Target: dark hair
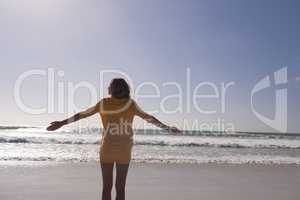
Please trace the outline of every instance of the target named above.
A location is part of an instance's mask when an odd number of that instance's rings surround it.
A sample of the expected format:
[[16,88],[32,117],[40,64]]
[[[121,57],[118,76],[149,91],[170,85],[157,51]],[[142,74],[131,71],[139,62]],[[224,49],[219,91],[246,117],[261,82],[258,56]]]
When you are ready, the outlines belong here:
[[109,87],[109,91],[112,97],[119,99],[129,98],[130,96],[130,89],[128,83],[122,78],[116,78],[112,80]]

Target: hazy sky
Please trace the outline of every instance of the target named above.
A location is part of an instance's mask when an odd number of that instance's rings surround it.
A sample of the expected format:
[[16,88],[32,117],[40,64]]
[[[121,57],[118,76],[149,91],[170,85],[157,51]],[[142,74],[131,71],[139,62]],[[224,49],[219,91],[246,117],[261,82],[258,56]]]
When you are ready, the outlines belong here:
[[[78,89],[73,98],[77,108],[65,109],[69,106],[67,83],[76,84],[86,80],[95,87],[99,99],[100,97],[100,83],[103,82],[105,89],[112,75],[105,76],[104,80],[100,80],[100,73],[104,70],[121,70],[133,81],[133,90],[141,83],[150,82],[157,84],[161,97],[138,99],[139,104],[148,111],[156,109],[155,115],[170,124],[175,123],[184,128],[183,121],[189,125],[196,120],[200,123],[213,123],[220,119],[225,126],[232,123],[237,130],[250,131],[275,131],[255,116],[251,108],[251,90],[261,79],[268,75],[272,78],[274,72],[286,66],[288,67],[288,84],[284,85],[288,92],[288,101],[287,116],[288,132],[300,132],[299,120],[300,116],[299,102],[300,98],[300,24],[300,2],[296,0],[197,0],[193,1],[173,0],[137,0],[133,1],[93,0],[0,0],[0,59],[1,73],[0,86],[2,93],[0,101],[1,109],[0,125],[32,125],[45,126],[50,121],[60,119],[66,116],[68,112],[73,113],[94,104],[96,100],[91,100],[89,91],[84,88]],[[50,67],[55,69],[54,101],[54,112],[36,115],[24,113],[16,103],[14,96],[14,87],[17,79],[24,72],[34,69],[45,70]],[[28,106],[39,108],[47,105],[47,77],[39,75],[28,78],[22,82],[21,93],[22,101]],[[234,82],[233,86],[228,89],[225,100],[225,112],[222,112],[222,98],[198,99],[197,103],[203,109],[217,111],[211,115],[198,112],[188,94],[192,95],[195,87],[205,81],[215,84],[220,92],[222,83]],[[275,85],[258,93],[254,100],[255,108],[262,114],[270,118],[275,115]],[[162,101],[167,95],[179,93],[177,88],[171,85],[162,85],[171,81],[176,82],[183,90],[182,110],[172,114],[166,114],[159,108],[162,102],[166,109],[174,109],[179,104],[175,97]],[[58,114],[58,83],[64,84],[64,114]],[[140,93],[147,94],[156,94],[155,88],[148,85],[143,88]],[[202,87],[198,93],[212,94],[212,88]],[[189,91],[187,85],[187,67],[190,71],[191,86]],[[86,121],[95,124],[98,116]],[[58,75],[59,70],[64,72],[63,76]],[[142,121],[137,120],[137,125]]]

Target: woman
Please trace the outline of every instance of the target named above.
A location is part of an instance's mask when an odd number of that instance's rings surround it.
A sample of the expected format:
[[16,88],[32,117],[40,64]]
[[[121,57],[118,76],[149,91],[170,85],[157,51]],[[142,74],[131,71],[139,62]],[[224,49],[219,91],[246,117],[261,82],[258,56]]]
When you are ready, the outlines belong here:
[[138,116],[151,123],[163,129],[174,132],[181,132],[176,128],[167,126],[151,115],[146,113],[139,108],[135,101],[130,98],[130,90],[127,82],[122,78],[112,80],[108,89],[111,97],[100,100],[96,105],[65,120],[52,122],[50,126],[46,130],[52,131],[68,124],[93,115],[99,113],[101,117],[103,125],[103,133],[100,151],[100,161],[101,165],[103,182],[102,199],[105,200],[110,200],[113,180],[113,168],[116,163],[116,180],[115,184],[116,194],[116,200],[125,200],[125,186],[128,169],[131,158],[131,152],[133,144],[133,134],[132,125],[134,116]]

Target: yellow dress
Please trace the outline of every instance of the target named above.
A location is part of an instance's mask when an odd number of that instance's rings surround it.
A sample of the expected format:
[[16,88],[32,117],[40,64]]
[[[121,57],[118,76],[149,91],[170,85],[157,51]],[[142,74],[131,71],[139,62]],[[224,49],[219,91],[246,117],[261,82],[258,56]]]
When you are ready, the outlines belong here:
[[100,161],[103,163],[113,163],[128,164],[131,159],[131,152],[133,144],[133,135],[132,124],[134,116],[137,115],[144,118],[148,115],[142,111],[132,99],[103,98],[98,104],[99,108],[99,112],[102,120],[103,128],[102,138],[100,150]]

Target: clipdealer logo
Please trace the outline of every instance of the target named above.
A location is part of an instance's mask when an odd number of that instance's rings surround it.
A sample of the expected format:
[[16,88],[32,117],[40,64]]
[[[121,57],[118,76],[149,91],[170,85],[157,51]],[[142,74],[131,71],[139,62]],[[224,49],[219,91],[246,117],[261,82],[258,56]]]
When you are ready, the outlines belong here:
[[266,76],[256,83],[251,92],[251,109],[255,116],[262,122],[272,128],[280,132],[287,132],[287,86],[286,86],[288,82],[287,77],[287,73],[288,67],[284,67],[274,72],[273,77],[274,77],[275,93],[275,113],[273,118],[266,117],[266,116],[257,111],[253,103],[255,94],[271,87],[272,86],[272,82],[270,76],[271,75]]

